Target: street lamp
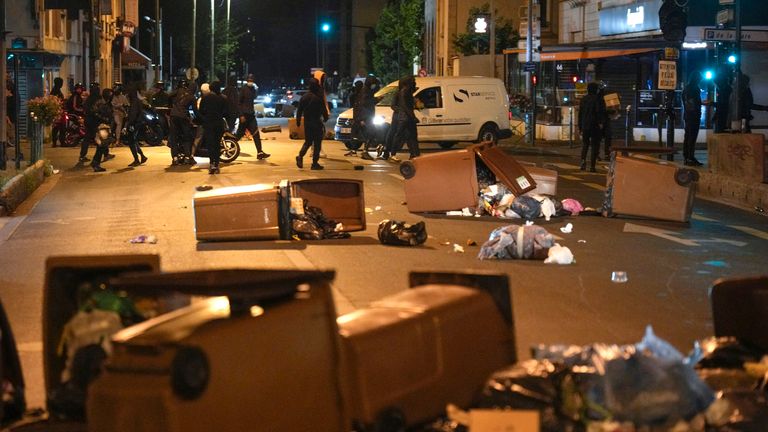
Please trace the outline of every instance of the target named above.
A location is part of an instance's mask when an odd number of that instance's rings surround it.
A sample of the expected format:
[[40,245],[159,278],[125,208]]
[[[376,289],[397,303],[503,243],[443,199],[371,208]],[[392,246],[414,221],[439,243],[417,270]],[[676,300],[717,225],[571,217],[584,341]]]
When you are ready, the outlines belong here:
[[[322,57],[321,66],[324,70],[326,66],[326,58],[327,44],[326,46],[327,40],[327,36],[321,36],[322,42]],[[320,27],[320,30],[323,35],[328,35],[331,30],[331,24],[327,22],[323,22]]]

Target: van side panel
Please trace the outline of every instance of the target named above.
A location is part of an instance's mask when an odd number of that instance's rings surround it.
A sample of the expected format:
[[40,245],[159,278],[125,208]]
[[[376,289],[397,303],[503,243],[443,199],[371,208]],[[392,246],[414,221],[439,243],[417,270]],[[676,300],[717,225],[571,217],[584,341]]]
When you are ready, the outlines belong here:
[[495,122],[500,129],[509,127],[500,116],[504,111],[505,93],[499,91],[499,87],[492,82],[485,84],[451,84],[446,86],[446,122],[456,126],[446,126],[447,135],[455,135],[454,139],[464,141],[473,141],[477,139],[481,127],[488,122]]

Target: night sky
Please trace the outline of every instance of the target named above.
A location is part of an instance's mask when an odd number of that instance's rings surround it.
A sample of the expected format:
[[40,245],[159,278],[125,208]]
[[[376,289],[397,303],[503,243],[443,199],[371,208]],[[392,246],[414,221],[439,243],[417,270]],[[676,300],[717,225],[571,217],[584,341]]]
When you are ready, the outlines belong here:
[[[240,54],[249,63],[249,71],[256,76],[256,81],[260,86],[269,85],[271,80],[280,79],[292,82],[309,75],[309,70],[315,63],[315,26],[316,2],[304,0],[231,0],[231,21],[238,24],[247,32],[241,40]],[[168,35],[173,34],[174,68],[189,66],[192,28],[192,0],[160,0],[163,13],[165,57],[169,54]],[[197,0],[197,44],[196,61],[199,69],[207,69],[210,49],[209,36],[211,1],[207,0]],[[140,0],[140,15],[154,17],[154,0]],[[151,36],[145,28],[141,34],[140,49],[149,56]],[[216,16],[226,16],[226,0],[214,0]],[[316,10],[321,17],[326,13],[321,7]],[[243,64],[234,68],[239,72],[243,70]]]

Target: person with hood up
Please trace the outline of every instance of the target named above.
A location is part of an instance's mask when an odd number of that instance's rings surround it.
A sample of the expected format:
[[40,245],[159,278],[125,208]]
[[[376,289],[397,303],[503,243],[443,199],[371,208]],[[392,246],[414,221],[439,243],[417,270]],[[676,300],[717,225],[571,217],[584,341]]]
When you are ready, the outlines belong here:
[[192,142],[192,127],[189,109],[194,105],[195,99],[193,94],[189,89],[189,81],[183,78],[179,83],[176,89],[169,96],[170,118],[169,133],[169,146],[171,151],[172,161],[172,165],[177,165],[187,163],[194,164],[194,159],[191,152]]
[[209,84],[210,91],[202,95],[200,103],[199,110],[201,119],[201,123],[204,129],[204,136],[203,140],[209,155],[209,174],[216,174],[220,173],[219,165],[221,152],[220,145],[222,136],[225,130],[225,122],[228,112],[227,101],[225,97],[221,95],[221,84],[218,80]]
[[588,150],[591,146],[590,172],[596,172],[596,162],[601,138],[603,135],[604,124],[607,118],[604,99],[598,95],[599,87],[598,83],[590,82],[587,87],[587,94],[582,98],[580,103],[578,124],[579,130],[582,135],[581,170],[586,170],[586,159]]
[[328,111],[323,107],[322,90],[318,81],[314,78],[309,78],[309,92],[305,93],[300,100],[296,112],[297,126],[301,127],[302,119],[304,120],[305,140],[296,159],[297,167],[303,168],[303,158],[311,146],[313,149],[311,170],[322,170],[324,167],[319,162],[324,131],[324,122],[328,120]]
[[257,88],[255,84],[253,75],[249,74],[247,78],[246,85],[240,90],[238,107],[240,112],[240,122],[236,136],[239,141],[244,135],[246,130],[250,132],[257,150],[257,159],[260,160],[270,157],[270,154],[263,151],[262,143],[255,114],[254,101],[257,95]]
[[413,95],[416,89],[415,80],[413,76],[406,76],[399,80],[397,92],[393,100],[391,108],[393,109],[392,123],[387,140],[387,147],[382,155],[383,159],[393,162],[400,162],[396,156],[397,152],[402,148],[403,144],[407,144],[411,159],[420,155],[420,150],[418,144],[417,125],[419,122],[414,112],[415,108],[415,101]]
[[85,117],[85,129],[86,135],[82,141],[79,159],[80,162],[87,162],[91,160],[87,157],[88,150],[92,142],[94,141],[99,121],[93,109],[96,102],[102,97],[99,83],[94,82],[89,85],[89,92],[88,96],[82,105],[83,110]]
[[238,107],[240,94],[235,82],[234,78],[230,77],[227,82],[226,86],[222,92],[222,96],[226,97],[228,106],[227,128],[231,132],[235,126],[238,115],[239,108]]
[[369,76],[365,80],[359,94],[356,99],[354,110],[360,113],[352,116],[358,124],[358,133],[362,142],[362,147],[361,158],[367,160],[371,160],[375,159],[369,153],[371,145],[375,142],[375,132],[373,122],[375,115],[376,100],[374,96],[375,93],[374,88],[377,82],[376,78]]
[[[114,118],[113,107],[112,103],[113,95],[112,89],[106,88],[101,91],[101,95],[94,103],[92,107],[92,116],[97,123],[94,138],[96,149],[91,165],[95,172],[101,172],[106,171],[100,164],[106,155],[110,144],[114,140],[108,135],[110,134],[111,124]],[[102,136],[102,129],[104,133],[107,136]]]
[[[353,115],[351,128],[351,132],[353,140],[360,141],[364,140],[361,134],[361,126],[362,112],[360,104],[357,102],[362,100],[363,86],[363,81],[358,81],[354,83],[349,99],[349,100],[353,110]],[[356,149],[350,149],[344,156],[353,156],[357,154]]]

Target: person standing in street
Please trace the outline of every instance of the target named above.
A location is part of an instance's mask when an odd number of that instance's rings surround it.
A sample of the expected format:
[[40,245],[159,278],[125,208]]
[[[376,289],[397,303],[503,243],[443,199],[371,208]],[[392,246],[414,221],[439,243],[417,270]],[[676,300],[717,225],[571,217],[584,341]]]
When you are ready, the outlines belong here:
[[234,78],[230,77],[225,88],[222,92],[222,94],[227,100],[228,111],[227,120],[227,130],[232,131],[235,126],[238,115],[239,107],[238,109],[239,99],[239,90],[235,84]]
[[257,159],[261,160],[267,158],[271,155],[264,152],[262,146],[261,140],[255,115],[254,102],[257,95],[253,75],[248,74],[246,85],[240,91],[238,104],[240,115],[240,123],[236,135],[238,141],[244,136],[246,129],[250,132],[257,150]]
[[210,91],[202,96],[199,110],[201,118],[201,122],[204,129],[204,135],[203,140],[209,154],[209,174],[217,174],[221,172],[219,167],[221,150],[220,146],[222,136],[225,130],[225,120],[228,113],[227,102],[226,98],[221,95],[221,84],[218,80],[209,84]]
[[122,146],[122,141],[121,143],[123,129],[127,115],[127,109],[129,105],[129,101],[124,92],[123,84],[116,82],[113,89],[114,94],[112,98],[112,103],[114,115],[114,131],[116,140],[115,141],[115,146]]
[[169,135],[169,146],[171,151],[172,161],[172,165],[176,165],[188,163],[194,164],[194,159],[192,156],[192,128],[191,119],[189,111],[193,106],[195,99],[193,94],[189,89],[189,81],[183,78],[179,83],[177,89],[169,95],[170,116]]
[[193,129],[194,138],[193,138],[191,154],[192,154],[193,158],[202,144],[204,147],[204,134],[205,128],[202,122],[202,117],[199,110],[202,98],[210,92],[210,83],[203,83],[200,87],[200,96],[193,105],[194,109],[193,123],[195,126]]
[[684,165],[689,166],[700,166],[703,164],[695,158],[695,147],[697,139],[699,133],[702,101],[700,95],[701,91],[700,87],[701,73],[695,70],[690,76],[688,81],[682,93],[683,106],[684,110],[684,136],[683,149]]
[[596,172],[596,163],[599,144],[602,137],[605,119],[607,118],[605,113],[606,109],[604,99],[598,95],[599,87],[597,83],[592,82],[587,85],[587,94],[581,100],[579,110],[579,130],[582,136],[582,142],[581,161],[580,170],[586,170],[586,159],[588,150],[591,148],[590,166],[589,171]]
[[300,127],[303,119],[304,120],[305,140],[296,159],[297,167],[303,168],[303,158],[311,146],[313,149],[311,170],[322,170],[324,167],[319,162],[324,130],[324,122],[328,120],[328,112],[323,106],[322,90],[318,81],[314,78],[309,78],[309,92],[305,93],[300,100],[296,112],[297,126]]
[[[59,144],[63,146],[65,141],[66,115],[63,109],[61,115],[52,123],[52,146],[56,148]],[[63,79],[60,77],[56,77],[53,82],[54,82],[53,88],[51,90],[50,95],[58,98],[63,108],[64,107],[65,99],[62,89],[63,85]]]
[[724,133],[730,126],[728,123],[730,98],[732,90],[731,81],[732,81],[730,68],[722,66],[717,70],[715,78],[716,92],[716,99],[714,103],[715,112],[714,113],[713,124],[715,133]]
[[93,116],[97,120],[96,131],[94,138],[94,142],[96,149],[91,165],[95,172],[100,172],[107,171],[101,165],[102,160],[106,156],[111,140],[109,137],[104,138],[97,136],[103,128],[108,135],[114,116],[112,101],[113,97],[113,89],[106,88],[101,91],[101,96],[94,104],[92,108]]
[[129,103],[125,126],[128,131],[128,145],[131,151],[134,161],[127,166],[131,167],[135,167],[147,162],[148,158],[143,153],[138,141],[138,133],[141,121],[142,101],[140,100],[137,88],[133,87],[128,90],[127,96]]
[[375,112],[376,100],[374,96],[374,87],[376,83],[376,78],[368,76],[365,80],[360,94],[356,102],[355,108],[360,111],[359,118],[359,132],[362,142],[362,149],[361,158],[367,160],[375,160],[369,153],[371,146],[375,141],[375,131],[373,123]]
[[[353,86],[349,99],[350,104],[353,110],[353,115],[352,119],[351,132],[353,140],[360,142],[363,138],[361,133],[362,113],[360,102],[362,101],[363,85],[363,81],[357,81]],[[344,156],[355,156],[358,152],[354,149],[350,149]]]
[[750,77],[742,73],[740,76],[738,93],[739,95],[738,105],[735,96],[736,90],[734,81],[734,86],[729,103],[730,107],[729,115],[731,126],[731,132],[751,133],[751,121],[753,117],[751,113],[752,110],[758,110],[767,111],[768,107],[755,104],[753,94],[750,87]]
[[99,118],[95,115],[94,107],[95,103],[101,98],[101,91],[99,83],[94,82],[89,85],[89,95],[83,103],[83,109],[85,117],[85,129],[86,135],[82,141],[79,159],[80,162],[87,162],[91,160],[87,157],[88,150],[92,142],[94,142],[95,136],[99,122]]
[[393,111],[392,123],[387,141],[387,147],[382,156],[383,159],[393,162],[400,162],[396,155],[405,143],[408,147],[411,159],[420,156],[420,151],[418,143],[417,126],[419,122],[414,112],[415,108],[415,102],[413,94],[416,89],[414,76],[406,76],[399,80],[397,92],[395,96],[391,107]]

